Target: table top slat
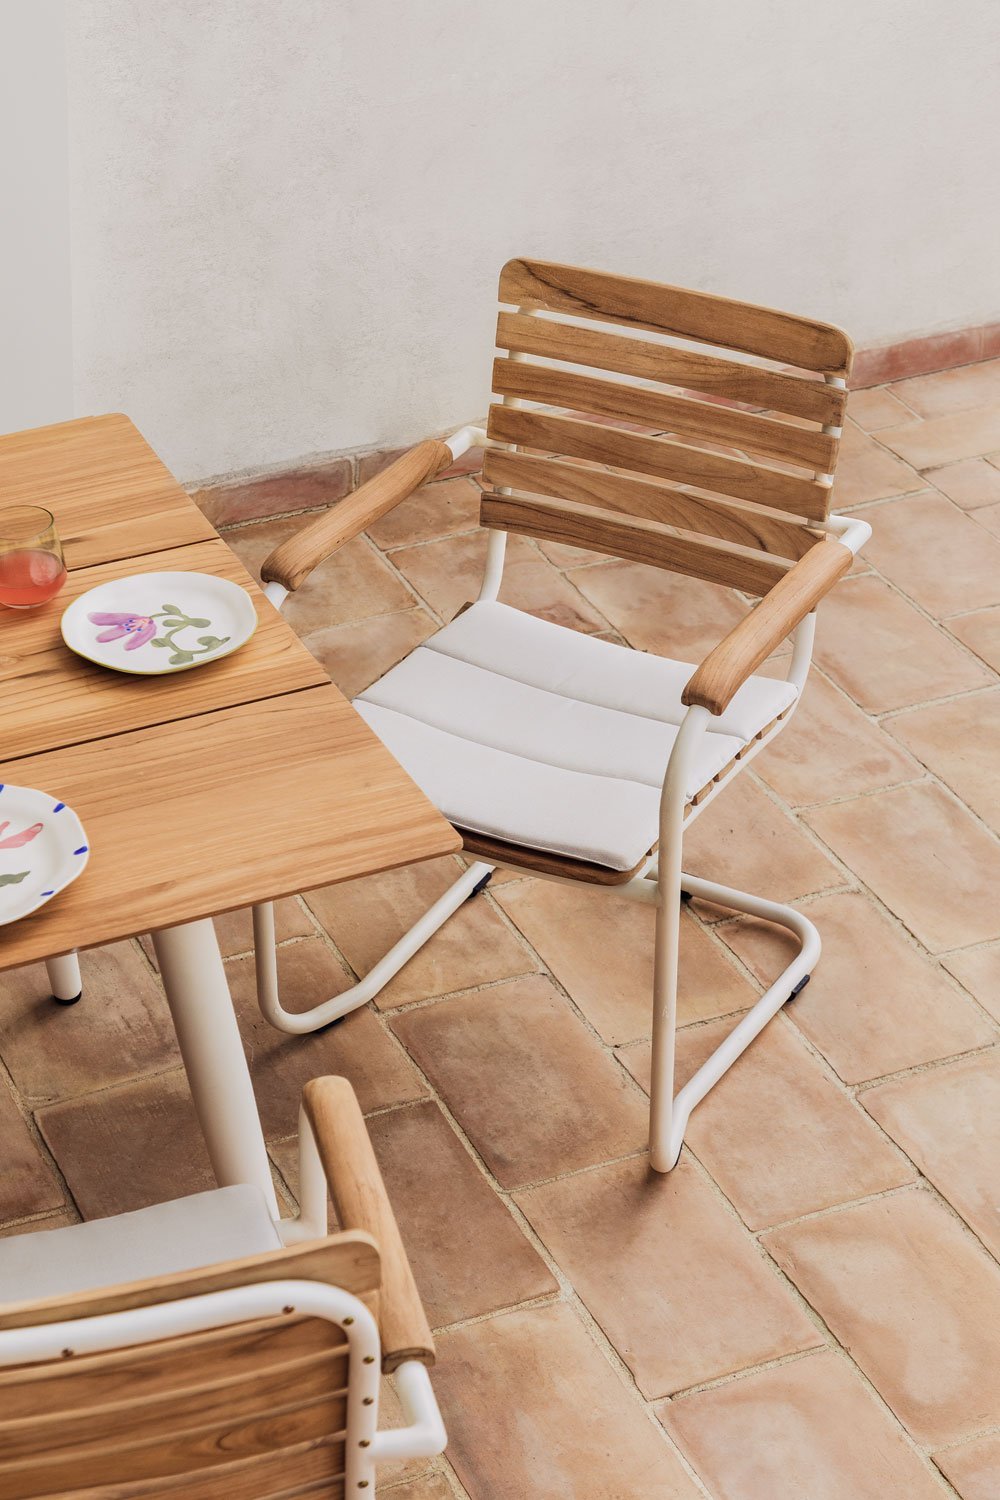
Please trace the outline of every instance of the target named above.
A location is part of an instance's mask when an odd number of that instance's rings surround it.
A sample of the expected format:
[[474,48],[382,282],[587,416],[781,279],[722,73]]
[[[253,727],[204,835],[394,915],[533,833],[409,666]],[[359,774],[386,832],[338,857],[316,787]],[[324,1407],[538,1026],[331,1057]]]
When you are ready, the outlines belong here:
[[89,864],[78,880],[34,914],[0,929],[0,969],[237,908],[459,850],[461,839],[332,684],[0,764],[0,779],[38,787],[68,802],[81,817],[91,848]]
[[[285,623],[227,545],[218,539],[74,571],[60,594],[48,604],[32,610],[0,612],[0,755],[11,758],[199,714],[213,709],[328,683],[329,677]],[[118,673],[78,657],[65,646],[59,630],[60,615],[71,602],[86,591],[115,578],[159,570],[201,572],[230,580],[246,590],[256,606],[259,625],[250,640],[231,655],[187,671],[152,678]]]
[[69,570],[215,538],[214,528],[125,415],[111,414],[0,436],[0,508],[21,504],[42,506],[53,513]]

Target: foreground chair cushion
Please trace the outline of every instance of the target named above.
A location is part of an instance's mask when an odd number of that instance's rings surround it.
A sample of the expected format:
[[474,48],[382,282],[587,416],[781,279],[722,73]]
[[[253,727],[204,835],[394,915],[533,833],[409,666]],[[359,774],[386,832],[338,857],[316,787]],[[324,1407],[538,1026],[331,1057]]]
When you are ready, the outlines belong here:
[[[660,793],[669,755],[684,713],[681,695],[694,666],[601,641],[492,601],[474,604],[361,695],[355,704],[374,730],[435,804],[459,827],[511,843],[623,871],[637,865],[656,842]],[[751,677],[702,740],[685,792],[689,800],[730,762],[745,745],[795,701],[796,690],[790,683]]]
[[240,1185],[214,1190],[112,1217],[40,1232],[20,1234],[0,1240],[0,1302],[26,1301],[113,1285],[186,1270],[281,1248],[282,1243],[262,1193],[256,1187]]

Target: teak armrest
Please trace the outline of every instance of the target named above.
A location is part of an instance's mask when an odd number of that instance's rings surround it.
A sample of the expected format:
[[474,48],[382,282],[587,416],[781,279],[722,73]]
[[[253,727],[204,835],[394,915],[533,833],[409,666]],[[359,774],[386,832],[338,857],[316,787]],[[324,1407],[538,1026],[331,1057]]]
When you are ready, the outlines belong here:
[[340,546],[358,534],[411,494],[425,482],[453,462],[452,450],[440,440],[428,440],[415,446],[316,520],[279,545],[266,559],[260,572],[264,582],[277,582],[290,592],[295,591],[314,568]]
[[816,606],[837,580],[850,569],[854,558],[851,550],[831,537],[813,546],[708,655],[689,679],[681,698],[686,706],[701,705],[714,715],[723,713],[740,687],[772,652]]
[[432,1365],[436,1356],[433,1340],[356,1096],[347,1079],[331,1076],[308,1081],[303,1091],[303,1107],[312,1130],[341,1228],[366,1230],[377,1240],[381,1259],[381,1282],[379,1312],[383,1371],[390,1372],[409,1359]]

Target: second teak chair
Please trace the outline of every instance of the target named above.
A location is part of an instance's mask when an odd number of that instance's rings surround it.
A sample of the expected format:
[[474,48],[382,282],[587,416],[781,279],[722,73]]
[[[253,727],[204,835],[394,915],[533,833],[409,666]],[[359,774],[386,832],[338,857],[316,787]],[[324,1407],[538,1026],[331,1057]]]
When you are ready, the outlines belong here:
[[[270,554],[261,571],[270,599],[279,607],[322,560],[476,445],[485,446],[481,522],[490,536],[479,597],[355,700],[367,722],[458,830],[474,862],[402,940],[354,987],[304,1014],[289,1014],[279,1003],[272,907],[254,909],[258,988],[262,1011],[273,1024],[295,1034],[322,1027],[372,998],[497,866],[593,887],[656,907],[651,1003],[652,1062],[650,1148],[653,1168],[668,1172],[677,1161],[690,1112],[809,976],[821,952],[814,923],[788,906],[683,872],[682,847],[685,830],[785,727],[799,703],[810,667],[817,607],[871,533],[866,522],[830,512],[852,355],[851,340],[835,326],[720,297],[596,271],[516,259],[501,272],[493,391],[487,427],[420,444]],[[509,532],[585,549],[733,588],[760,600],[699,664],[650,655],[541,620],[498,601]],[[690,896],[779,924],[799,940],[797,956],[679,1091],[674,1090],[680,906]],[[793,645],[782,677],[754,675],[789,635]],[[614,965],[614,922],[608,932],[608,966]]]

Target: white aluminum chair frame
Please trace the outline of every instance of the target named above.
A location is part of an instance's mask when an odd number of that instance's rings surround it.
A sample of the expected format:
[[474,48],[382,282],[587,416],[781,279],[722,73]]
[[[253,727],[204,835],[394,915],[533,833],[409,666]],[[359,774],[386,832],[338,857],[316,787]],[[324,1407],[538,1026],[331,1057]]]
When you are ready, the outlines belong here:
[[[658,849],[628,882],[594,888],[656,906],[649,1139],[651,1166],[662,1173],[676,1166],[690,1114],[784,1004],[802,987],[820,957],[821,941],[814,923],[790,906],[684,873],[681,862],[683,830],[785,726],[798,704],[811,664],[815,630],[815,611],[796,626],[787,678],[798,690],[793,706],[764,734],[752,742],[730,770],[716,782],[698,804],[687,805],[684,792],[697,747],[711,720],[710,710],[697,705],[687,708],[670,754],[661,796]],[[798,939],[799,952],[675,1096],[674,1085],[680,910],[684,897],[694,897],[783,926]],[[272,903],[252,908],[259,1007],[270,1024],[290,1034],[304,1034],[333,1023],[373,998],[498,866],[557,882],[582,883],[570,877],[523,867],[514,861],[475,861],[364,977],[342,993],[302,1013],[288,1013],[280,1003]],[[507,533],[491,529],[479,602],[496,600],[502,579]],[[856,555],[872,533],[870,525],[859,518],[831,514],[825,522],[812,522],[813,528],[826,530]],[[455,460],[473,446],[491,446],[484,430],[466,426],[445,441]],[[280,610],[289,590],[273,581],[264,588],[268,598]],[[843,378],[826,376],[827,383],[843,388]],[[816,474],[816,480],[832,485],[832,476]],[[841,428],[825,426],[824,431],[840,437]]]
[[[348,1344],[348,1390],[345,1450],[345,1495],[364,1488],[374,1492],[374,1466],[391,1461],[435,1456],[443,1451],[448,1439],[426,1365],[417,1359],[404,1360],[392,1375],[405,1420],[405,1426],[378,1431],[381,1360],[378,1326],[365,1304],[348,1291],[316,1281],[285,1278],[98,1316],[0,1331],[0,1368],[54,1360],[64,1361],[68,1356],[106,1352],[266,1317],[295,1314],[322,1317],[340,1327]],[[308,1114],[299,1106],[299,1215],[293,1218],[273,1220],[284,1245],[299,1244],[323,1238],[328,1234],[328,1183]]]

